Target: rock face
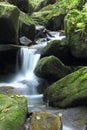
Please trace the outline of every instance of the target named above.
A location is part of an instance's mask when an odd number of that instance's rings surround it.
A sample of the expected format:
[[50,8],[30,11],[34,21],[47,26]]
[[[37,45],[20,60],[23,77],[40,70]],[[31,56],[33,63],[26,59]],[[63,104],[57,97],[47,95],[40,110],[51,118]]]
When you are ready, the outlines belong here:
[[0,44],[11,44],[9,43],[14,44],[12,43],[17,44],[18,42],[18,34],[19,28],[17,27],[19,27],[18,23],[19,17],[19,11],[17,7],[9,4],[6,2],[0,2]]
[[87,105],[87,67],[83,67],[83,68],[70,74],[56,82],[47,88],[44,94],[44,99],[45,101],[49,101],[50,104],[54,106],[61,107],[77,106],[80,105]]
[[63,64],[57,57],[53,56],[47,56],[49,57],[45,57],[40,60],[35,69],[35,73],[36,75],[45,79],[52,82],[53,81],[55,81],[61,78],[70,73],[70,69]]
[[0,94],[0,129],[3,130],[13,130],[11,129],[15,130],[19,130],[23,125],[25,121],[27,112],[27,104],[26,100],[23,96],[9,95]]
[[56,115],[51,113],[43,112],[34,112],[32,116],[31,115],[30,124],[30,130],[48,130],[46,129],[53,130],[62,130],[61,127],[61,122],[59,116]]
[[67,37],[67,40],[70,46],[71,52],[73,56],[79,58],[77,57],[83,58],[87,58],[87,29],[86,31],[87,25],[87,3],[82,7],[84,8],[80,11],[76,9],[71,10],[66,16],[64,21],[65,23],[65,29]]

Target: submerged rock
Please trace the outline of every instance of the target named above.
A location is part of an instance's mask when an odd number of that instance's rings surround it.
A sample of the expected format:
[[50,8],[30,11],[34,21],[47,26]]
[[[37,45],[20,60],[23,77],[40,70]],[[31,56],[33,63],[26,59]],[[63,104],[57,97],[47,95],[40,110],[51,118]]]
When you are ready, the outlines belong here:
[[84,67],[70,74],[59,80],[47,88],[44,94],[44,99],[47,103],[48,100],[50,104],[51,105],[59,107],[68,107],[72,106],[87,105],[87,67]]
[[53,56],[47,56],[49,57],[45,57],[40,60],[37,65],[35,69],[35,74],[40,77],[52,82],[53,82],[65,76],[70,73],[70,69],[61,62],[57,57]]
[[61,127],[61,122],[60,117],[54,114],[45,112],[34,112],[31,117],[30,120],[30,130],[48,130],[46,129],[55,130],[62,130]]
[[14,129],[12,130],[19,130],[21,127],[23,130],[23,126],[26,118],[27,110],[27,102],[25,98],[26,97],[15,95],[8,95],[0,94],[0,129],[3,130],[8,130],[6,129],[10,130]]

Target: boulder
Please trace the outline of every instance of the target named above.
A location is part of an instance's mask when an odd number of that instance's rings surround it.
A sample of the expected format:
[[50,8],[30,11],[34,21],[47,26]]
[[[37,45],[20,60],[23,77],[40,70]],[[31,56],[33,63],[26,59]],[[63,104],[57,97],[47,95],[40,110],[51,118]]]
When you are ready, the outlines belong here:
[[49,42],[46,47],[44,47],[42,51],[41,56],[42,57],[53,55],[59,58],[64,64],[68,64],[69,61],[70,63],[71,57],[70,56],[69,47],[67,43],[66,44],[66,40],[53,40]]
[[23,130],[23,126],[26,118],[27,112],[27,102],[25,98],[25,97],[18,95],[12,95],[0,94],[0,129],[3,130],[18,130],[22,128]]
[[47,56],[49,57],[45,57],[40,60],[37,65],[35,69],[35,74],[40,77],[45,79],[51,82],[53,82],[65,76],[70,73],[70,69],[61,62],[57,57],[53,56]]
[[34,112],[31,117],[30,120],[30,130],[48,130],[46,129],[53,130],[62,130],[61,127],[61,122],[60,117],[54,114],[46,112]]
[[18,38],[19,24],[18,25],[19,21],[19,14],[20,12],[17,7],[9,4],[10,3],[4,2],[0,2],[0,44],[17,44],[18,42]]
[[79,58],[87,58],[87,29],[86,31],[87,25],[87,3],[86,3],[81,11],[80,11],[76,9],[71,10],[66,16],[64,20],[65,30],[67,38],[67,42],[69,43],[70,49],[71,52],[74,57]]
[[84,67],[68,75],[54,83],[45,90],[44,95],[44,101],[47,102],[49,101],[49,104],[53,106],[65,108],[65,107],[78,106],[87,105],[87,67]]
[[35,34],[35,23],[32,19],[30,15],[29,17],[29,15],[24,13],[25,12],[20,11],[19,21],[20,21],[19,35],[19,37],[25,36],[31,40],[34,40]]

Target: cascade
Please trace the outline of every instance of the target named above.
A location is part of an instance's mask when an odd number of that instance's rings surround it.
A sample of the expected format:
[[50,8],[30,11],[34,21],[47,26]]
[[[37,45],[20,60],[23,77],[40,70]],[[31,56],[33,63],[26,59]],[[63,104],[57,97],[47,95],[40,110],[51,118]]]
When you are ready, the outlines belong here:
[[[44,47],[47,45],[47,39],[41,41],[40,39],[36,42],[41,42],[41,44],[35,45],[32,46],[28,48],[26,47],[20,48],[17,56],[16,70],[16,74],[13,75],[15,76],[10,76],[10,77],[5,84],[5,81],[4,83],[0,83],[1,88],[3,85],[4,87],[8,86],[12,86],[14,88],[14,92],[18,94],[24,95],[27,99],[28,103],[29,112],[35,111],[46,110],[46,106],[43,102],[42,100],[43,96],[43,94],[39,94],[37,91],[37,87],[39,83],[38,82],[38,77],[34,74],[34,70],[40,58],[40,52],[43,48]],[[62,36],[60,37],[58,32],[50,32],[53,37],[49,37],[49,35],[47,36],[50,42],[50,40],[58,39],[60,40],[66,37],[64,36]],[[63,126],[63,130],[74,130],[66,126]]]

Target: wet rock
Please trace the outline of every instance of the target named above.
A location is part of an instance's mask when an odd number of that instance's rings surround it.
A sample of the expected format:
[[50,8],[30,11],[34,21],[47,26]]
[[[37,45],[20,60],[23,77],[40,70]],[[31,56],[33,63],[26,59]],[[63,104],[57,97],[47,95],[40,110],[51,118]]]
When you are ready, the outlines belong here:
[[44,99],[45,101],[49,101],[50,104],[54,106],[61,107],[79,106],[80,105],[87,105],[87,101],[86,103],[87,99],[87,67],[84,67],[66,76],[60,80],[59,80],[47,88],[44,94]]
[[14,92],[13,93],[14,89],[13,87],[5,86],[7,87],[2,86],[1,88],[0,86],[0,94],[13,94]]
[[18,35],[19,27],[18,29],[19,25],[18,27],[19,13],[20,13],[17,7],[9,4],[10,3],[4,2],[0,2],[0,44],[17,44],[18,42]]
[[55,81],[65,76],[70,73],[70,69],[63,64],[57,57],[53,56],[47,56],[49,57],[45,57],[40,60],[37,65],[35,69],[35,74],[40,77],[52,82],[53,81]]
[[60,117],[54,114],[45,112],[34,112],[31,117],[30,120],[30,130],[46,130],[48,129],[53,130],[63,130],[61,128],[61,124]]
[[22,37],[20,37],[20,44],[27,46],[32,44],[32,41],[26,37],[24,36]]
[[25,97],[17,95],[8,95],[0,94],[0,129],[3,130],[7,130],[5,129],[13,130],[11,129],[16,130],[18,130],[22,128],[23,130],[23,126],[26,118],[27,110],[27,102],[25,98]]

